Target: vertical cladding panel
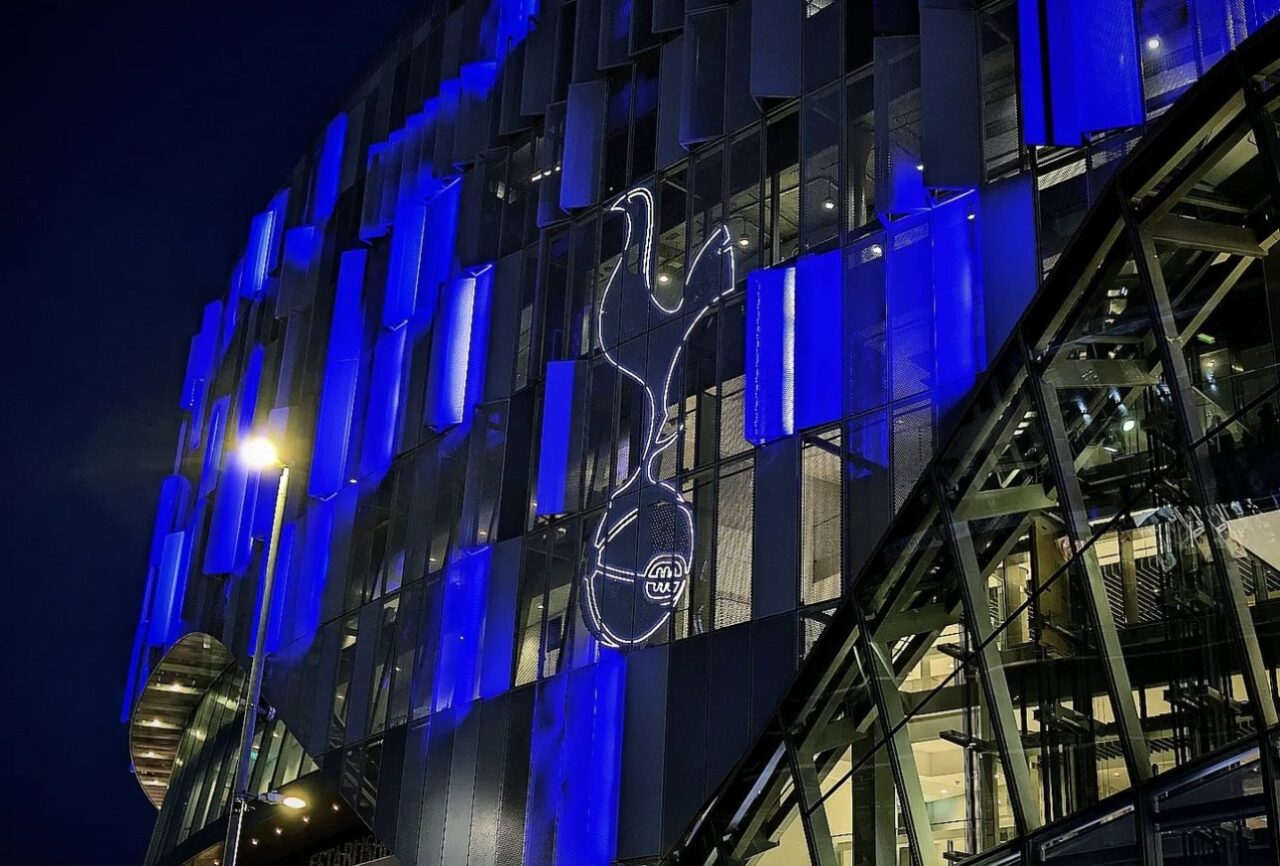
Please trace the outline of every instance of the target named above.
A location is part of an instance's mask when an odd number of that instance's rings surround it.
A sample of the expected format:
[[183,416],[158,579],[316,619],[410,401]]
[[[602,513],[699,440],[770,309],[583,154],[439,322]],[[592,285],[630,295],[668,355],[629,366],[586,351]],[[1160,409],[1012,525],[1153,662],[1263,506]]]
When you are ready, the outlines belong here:
[[749,2],[737,2],[727,8],[726,88],[725,101],[725,131],[733,133],[761,117],[761,109],[748,86],[744,86],[744,82],[749,82],[751,74],[753,30],[752,26],[753,4]]
[[538,683],[531,726],[528,793],[526,804],[523,862],[529,866],[553,866],[556,836],[556,816],[561,796],[561,761],[563,753],[567,676],[560,675]]
[[538,116],[544,113],[548,104],[554,100],[554,75],[556,64],[559,2],[548,2],[543,4],[537,25],[525,42],[525,47],[520,94],[520,113],[525,116]]
[[664,794],[662,806],[662,850],[668,849],[692,819],[696,811],[704,803],[703,794],[706,782],[708,719],[708,691],[709,635],[705,634],[672,644],[667,687],[667,735],[664,770]]
[[597,68],[605,69],[630,63],[630,49],[632,30],[632,15],[635,8],[634,0],[601,0]]
[[667,168],[684,157],[685,153],[680,140],[681,111],[684,46],[685,34],[680,34],[663,45],[660,50],[658,127],[657,136],[657,168]]
[[338,114],[326,128],[320,153],[316,163],[312,211],[315,222],[324,223],[334,211],[341,189],[345,148],[348,126],[347,114]]
[[571,83],[581,83],[597,78],[599,74],[598,62],[601,19],[602,12],[601,7],[602,0],[576,0],[575,29],[572,74]]
[[382,324],[389,328],[396,328],[405,323],[414,313],[417,303],[428,210],[428,204],[415,199],[400,202],[396,210],[395,223],[391,238],[390,261],[388,269],[382,315]]
[[502,476],[498,531],[498,539],[507,539],[519,536],[526,524],[528,508],[530,465],[522,456],[532,454],[532,439],[534,431],[534,395],[532,389],[524,389],[509,400],[507,454],[512,456],[506,460]]
[[631,0],[629,50],[632,55],[637,55],[656,47],[659,41],[654,32],[653,26],[654,0]]
[[795,429],[796,374],[795,367],[796,323],[796,270],[790,267],[753,271],[748,275],[746,305],[746,381],[744,438],[758,445],[792,434]]
[[751,686],[751,717],[750,736],[755,737],[761,733],[795,675],[797,664],[798,639],[795,616],[789,613],[752,622],[750,666]]
[[379,331],[374,351],[370,388],[367,403],[365,428],[361,446],[361,477],[370,476],[381,477],[390,467],[393,456],[402,391],[402,379],[407,328]]
[[445,864],[467,864],[470,839],[472,835],[472,817],[482,713],[472,707],[460,713],[455,712],[457,730],[454,739],[449,788],[447,799],[443,859]]
[[889,237],[888,260],[886,264],[886,291],[888,322],[888,349],[891,398],[897,400],[928,390],[932,384],[935,364],[932,272],[931,225],[926,215],[900,221],[894,225]]
[[724,133],[727,44],[727,9],[715,8],[687,16],[684,37],[684,52],[682,68],[680,117],[680,144],[687,146],[714,138]]
[[523,131],[529,127],[529,122],[522,113],[523,72],[528,50],[527,44],[523,43],[516,46],[502,67],[498,134],[505,136],[512,135]]
[[608,94],[608,83],[604,78],[570,85],[565,120],[560,196],[560,208],[566,209],[590,206],[599,201],[605,131],[605,111]]
[[562,514],[570,510],[567,486],[571,468],[580,464],[584,424],[582,417],[587,367],[583,361],[554,361],[547,364],[544,391],[537,480],[536,515]]
[[460,79],[461,84],[458,125],[454,140],[453,161],[455,165],[470,164],[480,152],[488,148],[497,131],[495,124],[494,90],[497,84],[499,68],[495,61],[480,61],[467,64],[462,68]]
[[525,688],[511,693],[509,699],[509,714],[506,740],[503,753],[503,772],[502,797],[494,860],[496,866],[524,866],[524,842],[526,834],[526,812],[530,781],[531,755],[531,734],[533,723],[535,696],[535,688]]
[[1134,5],[1103,0],[1019,0],[1019,62],[1024,120],[1024,136],[1028,144],[1080,145],[1087,134],[1143,123],[1142,72]]
[[426,423],[438,430],[467,421],[481,389],[484,361],[487,351],[487,324],[492,267],[479,274],[460,276],[451,282],[444,293],[442,311],[436,325],[427,385]]
[[509,722],[509,699],[506,694],[485,702],[481,707],[480,722],[469,846],[465,862],[469,866],[495,866],[502,807],[506,741]]
[[407,738],[407,728],[398,727],[388,732],[382,743],[381,761],[377,787],[375,808],[372,828],[375,834],[395,851],[398,832],[399,805],[401,798],[401,768],[405,765]]
[[933,268],[935,335],[937,404],[941,415],[946,415],[966,396],[985,365],[986,350],[983,303],[977,263],[977,193],[969,193],[931,211],[933,246]]
[[418,858],[420,820],[427,784],[427,764],[429,737],[429,724],[425,721],[407,728],[396,824],[397,832],[392,844],[394,853],[402,866],[416,866]]
[[877,34],[909,34],[918,32],[919,22],[917,0],[873,0],[873,27]]
[[656,33],[663,33],[679,30],[684,27],[685,5],[685,0],[653,0],[652,15],[652,30]]
[[670,646],[659,646],[632,653],[628,661],[628,674],[625,692],[624,737],[622,748],[621,792],[618,813],[618,859],[625,860],[649,856],[661,849],[661,820],[664,784],[661,769],[667,746],[666,717],[667,713],[666,686]]
[[846,545],[847,575],[856,575],[871,555],[892,514],[887,414],[884,410],[864,415],[850,424],[847,431],[845,472],[847,525],[851,527]]
[[348,745],[362,739],[365,735],[370,693],[372,687],[374,658],[380,623],[381,605],[369,604],[360,609],[354,659],[346,700],[345,739]]
[[477,695],[481,668],[486,601],[492,561],[492,547],[485,547],[465,554],[446,567],[440,636],[432,706],[438,712],[450,707],[456,708],[475,699]]
[[1039,285],[1040,271],[1037,253],[1033,182],[1029,173],[982,187],[980,191],[980,223],[982,258],[982,284],[986,339],[986,359],[990,361],[1008,337]]
[[518,597],[521,539],[514,538],[497,544],[493,548],[485,616],[484,646],[480,676],[480,696],[487,699],[503,693],[511,687],[516,619],[516,605]]
[[755,475],[755,526],[770,527],[770,532],[753,532],[752,618],[756,619],[794,609],[798,602],[798,583],[797,488],[799,475],[797,439],[790,437],[766,445],[757,451]]
[[186,535],[182,530],[164,535],[158,562],[151,609],[149,613],[149,635],[148,642],[154,646],[165,646],[178,635],[175,626],[176,614],[182,607],[182,590],[185,583],[184,552]]
[[925,185],[932,188],[972,189],[981,184],[983,174],[979,18],[975,10],[955,7],[954,0],[924,0],[920,13],[922,128],[922,152]]
[[840,419],[842,413],[842,394],[832,383],[841,381],[843,341],[842,337],[843,301],[842,272],[842,251],[835,251],[799,258],[795,267],[794,326],[794,429],[802,429]]
[[876,209],[882,216],[924,210],[931,203],[924,185],[920,135],[920,62],[918,37],[877,37],[874,41],[874,84]]
[[351,424],[353,418],[363,336],[363,313],[362,294],[367,253],[362,250],[351,250],[341,255],[324,375],[321,391],[308,491],[314,497],[330,497],[344,485]]
[[432,161],[434,174],[439,177],[450,176],[454,171],[454,145],[459,116],[462,91],[460,79],[452,78],[441,82],[437,105],[438,111],[436,122],[435,147]]
[[750,0],[751,26],[749,91],[756,98],[772,97],[777,98],[799,97],[801,93],[801,52],[793,49],[800,45],[805,5],[804,0]]
[[251,551],[251,537],[248,530],[258,485],[258,475],[231,451],[224,454],[222,469],[219,475],[213,510],[206,541],[203,568],[207,574],[224,574],[237,573],[247,566]]
[[281,273],[275,311],[276,318],[287,318],[290,314],[310,307],[315,301],[315,265],[324,238],[315,226],[297,226],[287,230],[283,237]]
[[522,277],[523,254],[518,252],[499,259],[495,268],[493,297],[491,306],[489,355],[485,365],[487,370],[483,400],[488,402],[507,398],[512,393],[516,346],[519,335],[520,297]]
[[750,629],[745,626],[713,632],[710,640],[708,746],[707,781],[704,796],[709,796],[727,775],[749,744],[750,696],[750,670],[745,661],[751,658]]
[[884,233],[877,233],[845,250],[845,275],[844,324],[845,370],[844,375],[845,415],[854,415],[880,406],[888,402],[887,379],[886,258],[884,253],[887,243]]
[[445,711],[432,717],[430,723],[426,767],[426,779],[419,827],[418,866],[453,866],[443,858],[448,795],[452,783],[451,768],[457,711]]
[[537,228],[544,228],[567,218],[568,214],[560,206],[560,168],[563,155],[567,102],[557,102],[547,107],[544,125],[544,134],[538,150],[539,172],[540,178],[537,184],[538,197]]
[[564,793],[558,810],[555,855],[556,866],[609,866],[617,849],[618,786],[621,756],[621,728],[626,675],[626,656],[618,650],[603,650],[597,664],[569,672],[566,698],[565,731],[561,761],[561,787]]

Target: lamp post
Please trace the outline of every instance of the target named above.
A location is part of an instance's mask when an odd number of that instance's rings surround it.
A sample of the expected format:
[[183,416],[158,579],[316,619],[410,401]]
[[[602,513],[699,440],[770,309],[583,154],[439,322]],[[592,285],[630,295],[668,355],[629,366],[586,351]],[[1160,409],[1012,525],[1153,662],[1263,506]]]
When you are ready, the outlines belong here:
[[267,551],[261,601],[251,659],[250,673],[242,698],[244,714],[222,859],[223,866],[236,866],[244,818],[253,799],[248,790],[250,780],[251,758],[265,658],[265,642],[275,578],[276,562],[289,478],[289,467],[281,462],[275,445],[261,436],[248,439],[241,447],[239,457],[250,467],[259,471],[281,466]]

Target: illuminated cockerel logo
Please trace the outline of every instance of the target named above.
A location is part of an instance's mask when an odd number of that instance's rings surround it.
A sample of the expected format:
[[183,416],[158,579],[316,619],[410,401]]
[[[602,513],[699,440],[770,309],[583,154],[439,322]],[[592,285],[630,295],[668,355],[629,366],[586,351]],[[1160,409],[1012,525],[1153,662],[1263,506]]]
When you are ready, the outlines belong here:
[[[606,283],[597,316],[597,338],[607,360],[625,377],[638,384],[644,395],[640,453],[630,464],[630,472],[615,489],[593,535],[582,585],[583,613],[588,626],[603,644],[615,647],[639,644],[651,637],[671,618],[689,584],[694,560],[694,526],[692,508],[675,485],[659,478],[662,454],[680,438],[682,423],[676,403],[682,397],[676,377],[687,339],[711,307],[735,287],[732,235],[724,224],[717,225],[691,259],[683,286],[671,285],[673,278],[665,273],[658,278],[665,291],[656,294],[652,278],[653,249],[656,229],[654,196],[648,189],[638,188],[623,194],[609,208],[624,215],[626,223],[624,250]],[[648,315],[647,361],[636,370],[621,361],[621,352],[606,345],[605,335],[637,329],[634,320],[623,328],[623,316]],[[628,255],[637,241],[636,256]]]

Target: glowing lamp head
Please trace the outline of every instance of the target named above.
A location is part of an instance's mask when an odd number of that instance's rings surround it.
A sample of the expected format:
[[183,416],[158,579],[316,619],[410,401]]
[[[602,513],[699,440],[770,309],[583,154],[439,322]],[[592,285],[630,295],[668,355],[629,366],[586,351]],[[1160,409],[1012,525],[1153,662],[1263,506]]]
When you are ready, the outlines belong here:
[[1131,417],[1124,419],[1122,423],[1122,430],[1125,432],[1131,432],[1136,428],[1137,424],[1136,420]]
[[305,808],[307,805],[307,800],[295,795],[284,796],[280,804],[287,808],[298,810]]
[[243,442],[239,450],[240,456],[246,465],[254,469],[265,469],[279,464],[279,453],[274,443],[262,436],[255,436],[247,439]]

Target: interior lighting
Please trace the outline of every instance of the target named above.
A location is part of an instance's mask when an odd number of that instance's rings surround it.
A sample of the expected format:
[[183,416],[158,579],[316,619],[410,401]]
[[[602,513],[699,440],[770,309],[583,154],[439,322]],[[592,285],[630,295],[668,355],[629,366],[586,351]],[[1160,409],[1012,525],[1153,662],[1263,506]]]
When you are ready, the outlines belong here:
[[664,273],[658,275],[657,280],[660,284],[667,285],[670,281],[670,276]]
[[291,809],[302,809],[306,807],[308,801],[298,796],[294,795],[290,795],[284,797],[281,801],[281,805]]

